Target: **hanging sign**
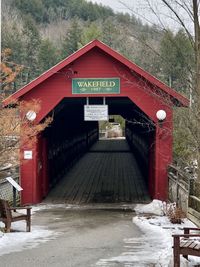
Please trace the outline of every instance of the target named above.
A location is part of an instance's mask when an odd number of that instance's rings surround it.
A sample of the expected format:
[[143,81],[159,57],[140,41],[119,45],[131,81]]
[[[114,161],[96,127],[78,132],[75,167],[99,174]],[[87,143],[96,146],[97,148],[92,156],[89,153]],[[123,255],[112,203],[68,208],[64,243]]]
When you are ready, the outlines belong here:
[[84,120],[87,121],[107,121],[108,119],[108,105],[84,105]]
[[120,79],[118,78],[75,78],[73,79],[72,80],[72,94],[119,94],[120,92]]

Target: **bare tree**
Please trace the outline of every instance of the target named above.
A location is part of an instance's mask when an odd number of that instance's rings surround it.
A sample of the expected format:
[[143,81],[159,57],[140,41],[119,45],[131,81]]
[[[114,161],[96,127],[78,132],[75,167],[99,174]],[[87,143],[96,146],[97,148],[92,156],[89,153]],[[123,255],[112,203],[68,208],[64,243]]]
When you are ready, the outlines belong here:
[[[200,24],[199,20],[200,12],[200,0],[160,0],[160,4],[158,4],[158,1],[146,0],[143,3],[143,8],[145,2],[146,8],[151,14],[155,16],[160,27],[163,31],[167,31],[170,25],[166,25],[168,21],[175,23],[176,28],[182,28],[185,32],[189,39],[193,48],[194,54],[194,66],[195,67],[191,66],[191,73],[187,75],[190,76],[190,84],[192,100],[191,102],[192,104],[188,111],[181,111],[181,119],[179,119],[178,126],[183,127],[186,133],[188,133],[190,141],[192,144],[190,152],[193,158],[197,160],[198,167],[197,180],[197,184],[200,184]],[[140,17],[144,22],[144,19],[147,23],[155,26],[156,22],[147,16],[146,17],[147,12],[140,13],[137,9],[137,11],[124,3],[123,0],[118,0],[122,4],[136,15]],[[166,11],[164,15],[162,10]]]
[[2,61],[0,65],[1,72],[0,79],[2,86],[0,94],[0,167],[5,166],[7,163],[17,165],[20,157],[19,150],[20,142],[31,148],[32,144],[36,142],[38,134],[46,128],[51,122],[53,118],[47,118],[44,122],[37,124],[28,120],[27,119],[26,115],[28,111],[32,110],[38,113],[41,107],[39,100],[34,99],[28,102],[22,101],[12,101],[12,104],[10,106],[4,107],[3,102],[4,98],[10,94],[10,89],[12,88],[12,84],[20,73],[23,67],[19,65],[9,61],[9,56],[11,53],[11,49],[5,49],[2,53]]
[[[193,137],[193,140],[195,144],[196,150],[195,156],[197,160],[198,170],[197,177],[197,181],[200,186],[200,24],[199,20],[200,12],[200,0],[185,1],[172,1],[162,0],[162,1],[172,13],[183,28],[188,36],[191,42],[194,49],[195,66],[194,71],[192,76],[193,84],[193,104],[189,111],[189,115],[191,119],[188,124],[187,120],[187,126]],[[193,37],[184,21],[179,14],[176,7],[180,7],[185,10],[185,11],[190,17],[193,24],[194,30],[194,35]],[[173,2],[176,4],[174,7]]]

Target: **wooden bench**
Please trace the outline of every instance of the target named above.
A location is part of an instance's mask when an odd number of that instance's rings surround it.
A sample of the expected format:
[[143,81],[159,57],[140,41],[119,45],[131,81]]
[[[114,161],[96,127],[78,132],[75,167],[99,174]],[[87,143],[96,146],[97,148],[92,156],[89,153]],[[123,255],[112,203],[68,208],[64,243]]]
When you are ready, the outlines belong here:
[[[2,221],[5,225],[5,231],[6,233],[10,232],[11,228],[11,223],[16,221],[25,220],[26,222],[26,231],[29,232],[31,231],[31,207],[10,207],[10,206],[7,200],[0,199],[0,221]],[[17,210],[23,210],[21,209],[26,209],[26,214],[18,213]]]
[[200,228],[183,228],[184,230],[184,234],[177,235],[173,235],[174,243],[173,247],[174,261],[174,267],[180,267],[180,255],[183,255],[184,258],[188,259],[188,255],[200,257],[200,233],[190,233],[190,231],[200,231]]

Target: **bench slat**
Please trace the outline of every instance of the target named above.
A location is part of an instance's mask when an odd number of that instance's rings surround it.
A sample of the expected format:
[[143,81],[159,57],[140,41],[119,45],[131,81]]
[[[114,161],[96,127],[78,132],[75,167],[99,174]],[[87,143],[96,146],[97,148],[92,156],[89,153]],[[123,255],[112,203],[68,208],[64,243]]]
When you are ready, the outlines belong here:
[[198,244],[194,241],[189,247],[194,249],[198,250]]
[[174,244],[173,249],[174,267],[181,267],[180,255],[183,255],[187,260],[189,255],[191,256],[195,256],[200,257],[200,234],[189,233],[191,232],[189,231],[194,231],[199,232],[200,230],[200,228],[184,228],[184,234],[178,234],[172,235],[174,240],[173,242]]
[[200,243],[196,244],[195,248],[196,250],[200,250]]
[[191,244],[192,246],[193,240],[186,240],[188,241],[185,240],[180,242],[180,247],[189,247]]
[[193,239],[188,240],[184,239],[185,240],[181,240],[180,243],[180,247],[183,247],[188,248],[186,247],[190,248],[193,248],[198,250],[200,246],[200,241],[196,240],[191,240]]

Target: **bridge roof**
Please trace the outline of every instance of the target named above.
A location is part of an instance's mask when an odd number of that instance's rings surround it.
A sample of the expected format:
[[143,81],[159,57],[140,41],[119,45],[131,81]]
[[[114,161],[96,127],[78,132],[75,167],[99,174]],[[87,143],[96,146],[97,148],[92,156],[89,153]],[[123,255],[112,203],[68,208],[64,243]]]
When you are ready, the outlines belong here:
[[54,66],[26,85],[13,94],[11,96],[4,100],[4,106],[12,102],[12,101],[20,98],[27,93],[32,90],[38,85],[43,82],[50,77],[60,70],[91,50],[96,47],[123,64],[138,75],[155,86],[162,90],[166,93],[172,98],[174,105],[179,106],[183,106],[187,107],[189,104],[189,100],[185,97],[162,82],[141,68],[137,65],[126,58],[100,41],[98,40],[94,40],[89,43],[71,55]]

